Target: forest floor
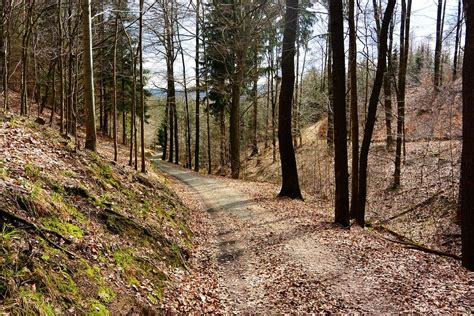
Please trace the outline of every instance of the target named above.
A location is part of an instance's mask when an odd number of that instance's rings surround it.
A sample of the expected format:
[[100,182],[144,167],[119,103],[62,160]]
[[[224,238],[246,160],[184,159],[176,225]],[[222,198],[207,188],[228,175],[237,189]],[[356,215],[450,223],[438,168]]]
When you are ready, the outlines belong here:
[[[162,161],[157,158],[155,162],[159,169],[170,176],[171,185],[188,208],[201,210],[203,217],[201,225],[207,229],[194,253],[193,266],[202,274],[210,274],[217,283],[210,284],[215,300],[206,305],[204,311],[253,313],[258,312],[368,312],[375,313],[406,312],[469,313],[474,310],[474,288],[473,275],[468,273],[457,260],[407,248],[397,243],[393,236],[385,235],[370,229],[344,229],[332,223],[333,210],[331,206],[308,194],[305,202],[275,198],[278,186],[267,183],[243,181],[211,176],[205,176]],[[186,312],[193,310],[191,302],[176,302],[168,307],[175,311]],[[196,285],[196,281],[189,276],[183,278],[179,288],[185,289]],[[201,282],[198,287],[207,288]]]

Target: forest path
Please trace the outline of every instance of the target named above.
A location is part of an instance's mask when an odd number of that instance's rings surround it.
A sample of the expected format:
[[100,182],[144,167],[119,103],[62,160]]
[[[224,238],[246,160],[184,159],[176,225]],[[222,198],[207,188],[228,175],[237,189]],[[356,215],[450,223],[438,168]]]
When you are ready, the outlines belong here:
[[[182,198],[200,200],[197,204],[209,212],[213,234],[208,248],[212,249],[213,267],[220,290],[219,298],[225,308],[224,312],[255,313],[326,311],[363,312],[400,312],[416,305],[418,310],[429,310],[433,303],[450,293],[449,301],[460,307],[467,305],[461,303],[470,298],[462,291],[454,294],[449,292],[422,293],[423,284],[435,286],[434,282],[456,282],[452,275],[452,268],[447,267],[438,273],[431,267],[450,260],[405,249],[375,237],[362,229],[345,230],[331,223],[330,218],[323,215],[302,219],[307,211],[298,214],[291,201],[271,198],[262,199],[253,197],[249,192],[259,190],[257,183],[250,183],[211,176],[206,176],[154,158],[155,164],[165,173],[185,184],[186,190],[181,192]],[[245,185],[245,193],[241,185]]]

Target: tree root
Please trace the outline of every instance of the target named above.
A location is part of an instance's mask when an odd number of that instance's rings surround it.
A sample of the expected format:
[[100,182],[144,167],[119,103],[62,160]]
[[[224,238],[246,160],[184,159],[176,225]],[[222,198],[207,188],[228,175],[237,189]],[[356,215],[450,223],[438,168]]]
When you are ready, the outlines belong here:
[[439,256],[448,257],[458,260],[462,260],[460,256],[454,254],[448,253],[434,249],[421,245],[410,239],[384,226],[380,225],[373,225],[367,222],[366,226],[373,229],[378,232],[387,233],[397,238],[397,241],[383,236],[379,236],[383,239],[395,243],[402,245],[408,249],[412,249],[420,251],[427,253],[434,254]]
[[19,224],[26,226],[30,230],[37,234],[53,247],[62,251],[72,257],[76,257],[76,254],[64,248],[55,242],[50,239],[46,234],[50,234],[55,236],[60,239],[64,240],[66,243],[70,244],[73,242],[57,232],[53,231],[41,226],[35,224],[25,219],[5,210],[0,209],[0,217],[10,222],[16,226]]

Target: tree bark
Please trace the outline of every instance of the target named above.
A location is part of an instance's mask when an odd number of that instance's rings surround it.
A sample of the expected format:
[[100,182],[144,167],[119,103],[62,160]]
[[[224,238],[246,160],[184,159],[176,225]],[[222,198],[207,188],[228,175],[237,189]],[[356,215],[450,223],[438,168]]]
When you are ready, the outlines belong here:
[[195,115],[195,151],[194,156],[195,154],[194,161],[195,161],[194,170],[198,173],[200,166],[200,160],[199,162],[200,154],[200,86],[199,88],[200,83],[199,76],[200,78],[199,69],[199,45],[200,27],[199,23],[200,13],[200,0],[196,0],[196,23],[195,27],[196,35],[195,33],[196,38],[195,49],[195,65],[196,69],[195,72],[196,80]]
[[459,54],[461,38],[462,34],[461,31],[462,19],[461,21],[462,13],[462,0],[458,0],[457,22],[456,29],[456,33],[454,51],[453,63],[452,74],[452,79],[453,81],[457,79],[458,66],[459,60]]
[[364,135],[361,148],[360,159],[359,187],[358,208],[356,214],[356,220],[359,225],[363,227],[365,226],[365,213],[367,190],[367,178],[368,156],[376,119],[377,105],[378,105],[380,93],[382,88],[384,75],[386,68],[387,40],[389,26],[392,18],[396,0],[389,0],[383,17],[379,40],[378,62],[373,86],[369,101],[366,122],[364,130]]
[[229,125],[230,133],[230,147],[231,169],[231,178],[238,179],[240,175],[240,106],[241,86],[243,78],[244,66],[244,56],[243,48],[239,48],[236,53],[236,65],[237,69],[233,79],[232,86],[232,97],[230,115],[230,121]]
[[333,55],[332,70],[333,103],[334,109],[334,141],[335,163],[334,161],[336,187],[335,198],[335,222],[347,227],[350,225],[349,216],[348,168],[347,149],[346,105],[345,94],[346,90],[345,83],[345,63],[344,40],[343,9],[342,0],[331,0],[329,6],[331,47]]
[[358,203],[359,159],[359,128],[358,109],[357,76],[357,51],[355,19],[355,5],[354,0],[349,0],[349,62],[350,84],[350,105],[351,127],[352,157],[352,168],[351,172],[352,176],[351,185],[351,218],[355,218],[355,213]]
[[436,91],[438,91],[440,87],[441,83],[441,57],[442,43],[443,27],[442,23],[443,19],[443,0],[438,0],[436,31],[435,55],[434,66],[434,86]]
[[463,71],[463,143],[461,169],[460,196],[461,196],[461,219],[462,241],[462,261],[464,266],[469,270],[474,271],[474,82],[471,77],[474,72],[474,4],[468,0],[464,0],[466,24],[466,34],[465,51]]
[[258,65],[258,59],[257,61],[258,55],[255,47],[254,56],[254,68],[255,73],[253,77],[252,96],[252,110],[253,108],[252,117],[252,122],[251,127],[252,125],[251,150],[251,157],[258,155],[259,151],[258,150],[258,142],[257,138],[258,130],[258,73],[257,69]]
[[299,183],[296,161],[292,137],[292,106],[295,83],[295,49],[296,33],[298,22],[298,0],[286,0],[285,26],[283,37],[283,44],[281,61],[282,77],[282,82],[279,101],[279,116],[278,135],[282,177],[282,186],[278,197],[288,197],[294,199],[302,199]]
[[[328,45],[327,67],[328,85],[327,84],[328,99],[327,122],[327,133],[326,137],[328,146],[331,147],[334,145],[334,114],[333,81],[333,57],[331,44]],[[331,31],[329,31],[329,41],[331,41]]]
[[393,146],[392,121],[392,88],[393,66],[392,53],[393,43],[393,39],[394,23],[392,22],[390,26],[389,35],[389,43],[387,53],[387,70],[384,76],[384,98],[385,119],[386,125],[386,146],[387,150],[391,150]]
[[116,162],[118,158],[117,139],[117,53],[118,31],[118,22],[119,16],[116,12],[115,19],[115,32],[114,36],[113,55],[113,71],[112,69],[113,75],[113,107],[112,111],[113,119],[113,134],[114,156],[114,161]]
[[84,94],[84,108],[86,111],[86,139],[85,148],[96,152],[96,135],[95,112],[94,87],[93,68],[92,38],[91,23],[90,0],[81,0],[82,10],[83,49],[84,50],[83,57],[83,72]]
[[401,160],[403,140],[404,140],[405,110],[406,82],[406,75],[408,58],[409,44],[410,19],[411,11],[411,5],[412,1],[408,0],[408,8],[405,0],[402,0],[402,17],[400,33],[400,61],[398,81],[397,106],[397,132],[395,162],[394,181],[392,187],[397,189],[400,185],[401,181]]
[[140,67],[139,71],[140,81],[140,105],[141,109],[140,118],[140,127],[141,149],[141,172],[144,173],[146,172],[145,151],[145,139],[144,135],[145,115],[145,99],[144,88],[143,65],[143,43],[142,45],[143,37],[143,17],[144,11],[143,13],[144,0],[140,0],[139,4],[140,8],[139,27],[139,49],[138,47],[139,55],[139,63]]

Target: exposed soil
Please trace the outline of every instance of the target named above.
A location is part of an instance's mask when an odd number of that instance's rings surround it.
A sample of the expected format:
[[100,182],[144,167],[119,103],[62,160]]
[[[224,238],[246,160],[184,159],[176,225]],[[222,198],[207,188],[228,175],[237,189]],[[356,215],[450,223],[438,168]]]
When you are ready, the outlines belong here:
[[[253,313],[298,312],[436,312],[440,313],[473,312],[474,276],[463,269],[457,260],[408,249],[384,239],[378,233],[358,228],[344,229],[332,224],[332,208],[325,202],[308,195],[305,202],[274,198],[278,188],[269,183],[248,182],[201,175],[157,159],[156,166],[172,177],[172,186],[187,206],[208,213],[208,220],[211,227],[207,232],[208,236],[196,250],[197,266],[208,270],[205,272],[218,278],[214,292],[221,304],[213,304],[214,312]],[[174,311],[191,311],[189,304],[174,305]]]

